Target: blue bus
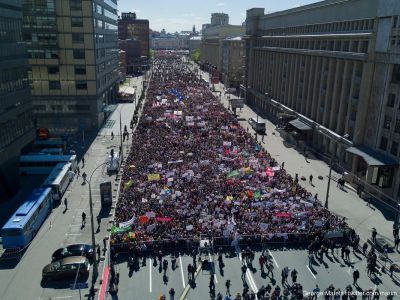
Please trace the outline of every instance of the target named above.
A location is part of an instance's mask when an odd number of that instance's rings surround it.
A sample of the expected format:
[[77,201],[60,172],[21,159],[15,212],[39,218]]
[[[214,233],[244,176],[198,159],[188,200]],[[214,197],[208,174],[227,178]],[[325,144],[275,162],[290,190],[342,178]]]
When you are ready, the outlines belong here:
[[16,211],[2,228],[1,232],[3,247],[4,249],[11,248],[24,248],[30,243],[37,233],[48,215],[51,211],[53,206],[51,188],[38,188],[33,190],[30,196],[25,201]]

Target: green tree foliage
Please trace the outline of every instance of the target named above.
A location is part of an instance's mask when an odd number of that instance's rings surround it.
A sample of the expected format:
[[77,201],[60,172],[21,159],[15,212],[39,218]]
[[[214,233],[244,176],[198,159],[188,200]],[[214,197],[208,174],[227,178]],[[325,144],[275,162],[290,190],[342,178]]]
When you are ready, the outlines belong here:
[[199,63],[201,59],[201,54],[200,49],[196,49],[193,53],[192,56],[192,60],[196,62],[197,63]]

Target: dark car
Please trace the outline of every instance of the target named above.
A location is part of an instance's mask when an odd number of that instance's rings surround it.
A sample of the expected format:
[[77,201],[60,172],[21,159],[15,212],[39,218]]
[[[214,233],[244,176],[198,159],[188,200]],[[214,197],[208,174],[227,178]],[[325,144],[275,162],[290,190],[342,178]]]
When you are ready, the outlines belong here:
[[52,256],[52,261],[60,260],[61,259],[72,256],[82,256],[86,257],[89,261],[92,261],[94,256],[94,252],[92,246],[87,244],[75,244],[62,248],[61,248],[55,251]]
[[83,277],[88,276],[89,272],[90,266],[88,259],[82,256],[72,256],[70,257],[64,258],[60,260],[55,261],[45,266],[42,271],[42,276],[43,280],[63,279],[68,278],[73,278],[77,276],[77,275]]

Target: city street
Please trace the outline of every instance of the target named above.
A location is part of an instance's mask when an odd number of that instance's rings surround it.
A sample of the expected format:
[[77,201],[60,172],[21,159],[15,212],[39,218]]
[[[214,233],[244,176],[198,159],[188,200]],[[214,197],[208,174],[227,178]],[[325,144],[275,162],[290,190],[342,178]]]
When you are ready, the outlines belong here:
[[[253,263],[246,273],[245,280],[251,290],[256,291],[262,286],[270,285],[274,288],[276,284],[282,287],[281,282],[281,271],[285,266],[298,271],[298,282],[303,285],[303,291],[312,291],[317,283],[322,291],[331,284],[343,291],[347,285],[352,284],[352,274],[355,269],[360,270],[359,288],[363,290],[371,288],[378,289],[382,292],[398,291],[400,282],[399,275],[393,280],[386,274],[379,272],[377,278],[369,278],[366,274],[366,258],[360,253],[351,254],[351,263],[347,264],[340,257],[340,251],[334,256],[324,257],[323,261],[315,260],[312,269],[308,267],[307,250],[291,249],[273,249],[265,251],[274,265],[274,280],[261,273],[258,261],[261,251],[257,252]],[[170,288],[174,288],[178,299],[208,299],[210,272],[201,270],[196,277],[195,287],[189,289],[185,297],[179,298],[188,284],[187,266],[192,263],[192,257],[184,255],[177,258],[177,269],[171,270],[171,257],[166,257],[169,262],[169,268],[165,277],[159,264],[154,264],[153,259],[146,258],[146,265],[142,265],[139,271],[130,274],[126,262],[116,265],[116,271],[120,273],[120,281],[118,299],[131,299],[133,293],[140,299],[155,299],[162,294],[168,295]],[[243,291],[243,281],[241,277],[241,261],[236,252],[224,256],[224,266],[220,269],[218,265],[217,256],[214,257],[216,294],[220,291],[224,296],[226,292],[225,284],[227,280],[231,281],[230,291],[233,296]],[[113,299],[109,294],[107,299]]]
[[[297,173],[299,177],[303,176],[308,179],[311,173],[314,177],[313,185],[308,184],[308,180],[298,182],[313,194],[318,194],[318,198],[325,203],[329,168],[328,164],[316,158],[310,153],[306,159],[301,150],[286,141],[280,135],[276,129],[276,125],[267,119],[259,118],[260,122],[263,121],[266,123],[266,136],[261,144],[280,164],[285,163],[285,169],[293,176]],[[373,226],[377,229],[378,235],[382,236],[389,241],[393,246],[394,242],[392,232],[393,224],[393,220],[389,219],[384,213],[372,204],[367,207],[367,202],[359,197],[354,189],[347,186],[344,190],[340,189],[333,180],[330,186],[329,209],[338,215],[346,218],[346,222],[359,234],[362,240],[366,241],[371,237],[371,233]],[[240,124],[250,132],[254,132],[247,120],[252,117],[256,118],[256,111],[245,104],[242,110],[237,109],[237,114]],[[215,86],[215,91],[222,91],[221,95],[224,106],[228,109],[229,106],[228,95],[223,92],[224,87],[221,83]],[[400,262],[400,257],[397,252],[391,255],[393,261]],[[332,178],[337,180],[342,175],[332,170]],[[201,72],[202,78],[209,81],[209,74],[205,72]],[[318,180],[317,176],[322,176],[324,180]],[[231,99],[238,97],[231,95]],[[257,140],[261,140],[260,134]]]
[[[72,290],[70,286],[71,282],[51,282],[44,284],[41,281],[42,268],[51,261],[51,255],[58,248],[75,243],[91,243],[89,199],[89,189],[87,184],[82,185],[82,178],[76,176],[64,196],[68,201],[68,208],[65,212],[63,203],[54,209],[44,223],[33,241],[19,261],[8,260],[0,261],[0,299],[8,300],[33,299],[80,299],[87,295],[91,280],[91,275],[81,286],[82,290]],[[81,174],[85,171],[89,178],[93,175],[91,183],[94,208],[94,218],[100,213],[101,219],[100,230],[95,233],[96,243],[102,245],[103,237],[108,237],[109,222],[113,212],[101,211],[99,184],[105,181],[111,181],[113,188],[113,198],[115,202],[119,183],[115,175],[111,176],[107,175],[105,166],[101,166],[95,171],[98,166],[105,163],[109,152],[113,147],[117,152],[120,145],[119,128],[119,120],[121,111],[122,130],[125,125],[129,128],[134,110],[134,103],[119,104],[106,123],[113,125],[99,131],[97,136],[85,155],[85,166],[79,165]],[[81,217],[82,211],[86,213],[88,221],[85,227],[81,227]],[[122,144],[126,156],[129,146],[129,139]],[[99,276],[101,276],[103,267],[103,258],[99,265]],[[111,131],[116,135],[111,140]],[[97,223],[95,219],[95,230],[97,229]]]
[[[400,273],[395,274],[391,279],[387,270],[388,264],[382,263],[386,268],[385,272],[379,271],[376,276],[368,277],[366,270],[367,264],[364,255],[358,252],[350,254],[350,262],[346,263],[340,256],[340,248],[335,255],[330,254],[322,260],[316,259],[309,267],[307,250],[287,248],[281,245],[276,248],[264,249],[265,253],[274,265],[274,280],[261,273],[258,262],[261,250],[257,252],[253,264],[248,269],[243,280],[241,276],[241,266],[240,249],[230,247],[225,254],[222,268],[218,267],[217,257],[210,254],[209,260],[214,262],[213,266],[215,271],[214,278],[216,295],[220,291],[224,296],[226,292],[225,282],[231,280],[230,294],[235,295],[242,292],[244,280],[251,290],[256,291],[270,283],[274,289],[277,284],[282,288],[280,273],[285,266],[298,271],[298,282],[302,284],[305,293],[311,292],[317,284],[322,291],[332,284],[344,291],[346,286],[353,283],[353,271],[358,269],[361,275],[358,281],[357,292],[370,289],[382,292],[398,291],[400,284]],[[165,257],[169,262],[169,266],[165,276],[158,261],[150,257],[140,260],[140,268],[131,272],[127,265],[126,258],[118,261],[115,266],[116,271],[120,276],[118,299],[131,299],[133,292],[139,299],[156,299],[162,294],[168,295],[170,289],[174,287],[176,299],[207,299],[209,290],[210,270],[197,269],[195,284],[189,288],[187,266],[193,263],[191,257],[180,251],[177,261],[177,266],[175,270],[171,269],[171,258],[169,254]],[[352,189],[341,190],[332,181],[330,197],[330,210],[341,216],[346,217],[348,223],[361,237],[362,241],[366,241],[370,236],[372,227],[376,227],[381,235],[391,239],[391,222],[385,219],[384,215],[378,210],[372,207],[367,207]],[[301,184],[314,194],[319,193],[319,199],[325,199],[325,194],[329,167],[323,162],[312,157],[307,162],[303,155],[284,141],[275,130],[275,125],[265,119],[267,126],[267,134],[262,144],[280,163],[285,162],[285,167],[292,176],[296,173],[307,178],[312,173],[316,179],[320,174],[324,179],[315,181],[313,186],[305,182]],[[240,124],[245,128],[252,130],[248,124],[246,119],[256,116],[255,112],[246,105],[241,111],[237,111]],[[228,109],[229,104],[227,95],[221,92],[224,105]],[[393,261],[398,261],[399,253],[391,253],[389,258]],[[215,89],[223,92],[223,86],[218,84]],[[202,72],[202,78],[209,80],[208,75]],[[339,174],[333,172],[333,177],[339,178]],[[111,295],[107,294],[108,299],[114,299]]]

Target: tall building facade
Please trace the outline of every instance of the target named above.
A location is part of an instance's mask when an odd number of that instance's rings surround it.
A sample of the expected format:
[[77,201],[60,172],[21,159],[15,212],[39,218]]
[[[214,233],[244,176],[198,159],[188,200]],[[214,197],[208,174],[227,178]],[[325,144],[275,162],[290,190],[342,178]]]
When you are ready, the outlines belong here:
[[237,37],[233,38],[225,39],[222,42],[222,68],[221,66],[222,79],[226,87],[239,88],[240,84],[242,84],[244,79],[245,65],[245,43],[242,37]]
[[29,59],[29,75],[33,104],[34,114],[38,127],[48,128],[51,134],[61,134],[70,133],[80,130],[98,128],[104,121],[103,107],[116,101],[119,77],[117,22],[117,0],[24,0],[24,39],[27,43]]
[[246,28],[246,101],[264,111],[274,120],[289,114],[297,118],[293,124],[294,130],[303,135],[305,141],[328,158],[333,157],[348,171],[356,184],[364,184],[371,192],[379,196],[399,199],[400,193],[399,154],[400,132],[400,2],[393,0],[328,0],[301,7],[264,15],[264,9],[256,8],[247,11]]
[[33,140],[35,135],[33,125],[32,110],[27,73],[27,53],[22,38],[22,0],[0,0],[0,92],[0,201],[5,199],[15,193],[18,187],[18,170],[19,156],[22,149]]
[[230,24],[229,23],[229,15],[224,13],[212,13],[211,18],[211,26],[226,25]]
[[135,13],[130,12],[128,13],[122,13],[120,18],[118,20],[118,37],[120,45],[120,49],[126,51],[127,61],[127,73],[134,73],[142,71],[148,68],[148,61],[150,54],[150,37],[149,20],[137,19]]
[[[213,13],[211,19],[212,24],[209,27],[208,24],[204,24],[202,32],[201,53],[201,60],[202,68],[209,71],[214,70],[211,72],[221,74],[222,66],[222,58],[223,60],[222,51],[222,41],[227,38],[231,38],[244,35],[245,31],[245,27],[238,25],[231,25],[225,22],[229,22],[229,16],[225,14],[217,13]],[[215,21],[219,18],[224,21]]]

